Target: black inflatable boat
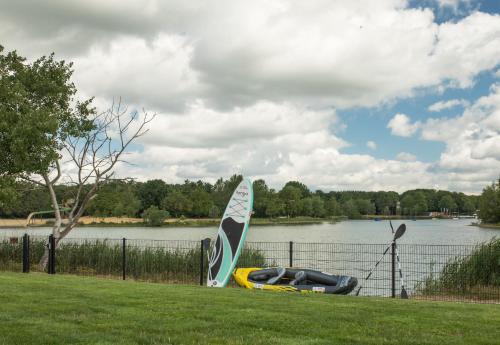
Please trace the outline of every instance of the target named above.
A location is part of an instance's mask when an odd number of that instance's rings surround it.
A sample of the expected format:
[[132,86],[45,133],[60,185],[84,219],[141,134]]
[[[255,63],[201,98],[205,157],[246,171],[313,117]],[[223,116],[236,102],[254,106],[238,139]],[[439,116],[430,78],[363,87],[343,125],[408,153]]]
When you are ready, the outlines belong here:
[[281,291],[313,292],[331,294],[348,294],[357,286],[357,279],[354,277],[331,274],[309,269],[304,269],[276,267],[274,268],[239,268],[234,271],[233,275],[238,285],[252,289],[257,289]]

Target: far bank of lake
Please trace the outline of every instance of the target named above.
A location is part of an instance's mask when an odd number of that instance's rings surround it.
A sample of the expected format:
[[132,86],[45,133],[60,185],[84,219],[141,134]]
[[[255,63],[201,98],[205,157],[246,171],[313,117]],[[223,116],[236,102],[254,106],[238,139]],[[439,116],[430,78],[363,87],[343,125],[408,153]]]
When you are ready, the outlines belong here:
[[[252,225],[248,234],[247,241],[254,242],[285,242],[292,241],[296,242],[325,243],[388,243],[391,238],[391,232],[388,221],[350,220],[333,223],[325,222],[317,224],[299,224],[294,226],[284,225],[267,226],[261,225]],[[461,219],[455,220],[447,219],[435,220],[393,220],[394,228],[404,222],[407,226],[407,232],[399,242],[409,244],[415,243],[422,244],[475,244],[487,241],[496,236],[500,236],[500,232],[496,229],[483,228],[471,225],[471,219]],[[205,238],[214,238],[217,231],[218,221],[211,226],[203,227],[164,227],[156,228],[140,226],[116,226],[110,227],[106,226],[78,227],[69,234],[68,238],[87,238],[116,239],[125,237],[131,239],[172,240],[187,240],[198,241]],[[51,227],[32,227],[28,228],[6,228],[0,229],[0,236],[18,236],[26,232],[32,235],[47,236],[51,231]]]

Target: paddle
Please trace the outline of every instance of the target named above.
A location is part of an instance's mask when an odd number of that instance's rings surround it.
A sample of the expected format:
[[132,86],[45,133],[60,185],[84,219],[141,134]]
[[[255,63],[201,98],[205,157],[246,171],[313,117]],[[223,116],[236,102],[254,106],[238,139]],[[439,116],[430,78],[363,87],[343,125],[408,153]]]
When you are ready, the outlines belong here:
[[[405,224],[401,224],[396,231],[391,242],[390,242],[378,261],[376,263],[364,280],[364,282],[366,282],[372,274],[383,259],[383,258],[388,251],[391,247],[392,243],[403,236],[406,230],[406,226]],[[363,285],[360,285],[356,293],[356,296],[358,296]],[[405,289],[405,293],[407,297],[406,291]],[[391,223],[391,227],[392,229],[392,225]],[[403,296],[403,291],[402,294]]]
[[401,290],[400,297],[403,299],[408,299],[408,294],[405,288],[403,278],[402,271],[400,263],[398,249],[396,244],[395,247],[395,248],[398,266],[401,284]]
[[[394,239],[396,255],[401,284],[401,290],[400,297],[403,299],[408,299],[408,294],[405,288],[404,283],[401,266],[399,256],[398,248],[396,243]],[[391,220],[390,221],[390,225],[393,235],[394,233],[394,229]],[[404,229],[403,234],[407,227],[403,224],[398,228],[398,230],[404,225]],[[402,236],[402,235],[398,237],[398,238]]]
[[[401,224],[396,231],[396,233],[394,235],[392,242],[396,242],[395,241],[403,236],[406,230],[406,226],[405,224]],[[392,229],[392,225],[391,223],[391,227]]]

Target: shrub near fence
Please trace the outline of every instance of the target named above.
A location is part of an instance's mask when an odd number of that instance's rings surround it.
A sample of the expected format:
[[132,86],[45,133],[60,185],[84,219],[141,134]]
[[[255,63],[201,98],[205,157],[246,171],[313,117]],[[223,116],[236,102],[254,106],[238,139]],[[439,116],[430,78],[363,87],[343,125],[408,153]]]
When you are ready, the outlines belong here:
[[[207,253],[203,249],[203,266],[200,261],[202,257],[201,243],[197,241],[129,240],[99,239],[63,239],[56,251],[56,272],[119,279],[123,277],[123,260],[125,256],[125,275],[127,279],[174,283],[196,284],[205,282],[208,265]],[[404,281],[411,298],[420,298],[491,302],[500,303],[500,240],[494,239],[489,243],[478,246],[462,245],[430,245],[408,244],[398,245]],[[394,271],[393,257],[388,253],[368,281],[363,280],[388,245],[376,244],[266,242],[247,242],[238,262],[238,267],[267,267],[276,266],[309,268],[337,274],[355,276],[362,286],[361,295],[398,296],[400,290],[398,273]],[[8,238],[0,239],[0,270],[22,271],[23,254],[22,237],[12,240]],[[38,263],[46,248],[47,238],[34,236],[30,240],[30,270],[39,271]]]

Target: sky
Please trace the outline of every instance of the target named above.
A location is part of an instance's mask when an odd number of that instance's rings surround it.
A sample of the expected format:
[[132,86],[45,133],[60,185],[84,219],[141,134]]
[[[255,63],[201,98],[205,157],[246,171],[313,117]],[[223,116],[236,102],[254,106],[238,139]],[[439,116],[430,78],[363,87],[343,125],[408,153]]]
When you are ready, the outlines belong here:
[[95,97],[94,104],[103,111],[120,97],[131,111],[138,109],[157,114],[148,132],[131,147],[126,157],[127,163],[117,167],[117,175],[142,180],[160,178],[170,183],[201,179],[210,182],[236,174],[243,174],[253,179],[264,178],[270,187],[281,188],[288,180],[299,180],[314,190],[392,190],[400,192],[416,188],[434,188],[477,194],[500,175],[500,0],[382,0],[242,1],[238,0],[200,1],[178,0],[88,0],[16,1],[0,0],[0,44],[31,59],[54,52],[57,58],[74,62],[74,81],[81,98]]

